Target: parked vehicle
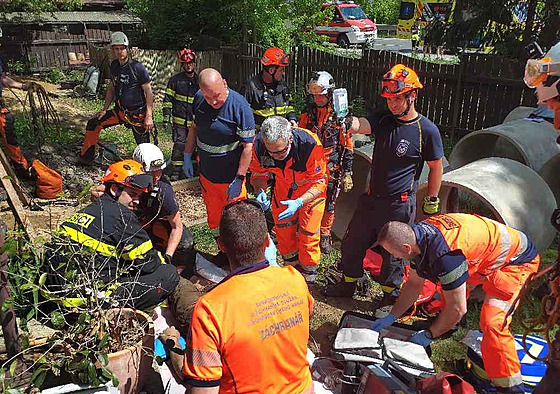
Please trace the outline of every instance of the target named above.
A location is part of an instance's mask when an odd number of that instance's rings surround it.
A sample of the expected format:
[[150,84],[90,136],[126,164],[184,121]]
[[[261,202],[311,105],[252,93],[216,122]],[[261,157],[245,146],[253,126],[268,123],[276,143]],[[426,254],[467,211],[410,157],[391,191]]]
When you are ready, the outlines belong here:
[[329,42],[337,44],[342,47],[348,47],[352,45],[364,46],[370,43],[377,38],[377,28],[374,22],[368,18],[360,6],[352,1],[334,1],[336,2],[325,3],[321,6],[325,9],[332,7],[334,12],[332,19],[324,21],[324,24],[315,27],[316,34],[329,36]]
[[422,26],[426,26],[427,22],[435,17],[445,16],[445,20],[448,20],[453,8],[454,0],[402,0],[401,4],[397,29],[397,38],[406,39],[411,39],[412,34],[411,29],[416,20],[420,19],[422,22]]

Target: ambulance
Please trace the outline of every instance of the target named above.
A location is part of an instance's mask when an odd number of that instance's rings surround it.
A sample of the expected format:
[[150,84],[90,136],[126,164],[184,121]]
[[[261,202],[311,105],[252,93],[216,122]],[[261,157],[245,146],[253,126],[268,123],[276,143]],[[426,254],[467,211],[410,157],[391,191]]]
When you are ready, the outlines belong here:
[[317,34],[327,36],[330,43],[335,43],[342,47],[348,47],[352,45],[364,46],[370,43],[377,38],[377,28],[374,22],[369,19],[360,6],[352,1],[337,1],[333,2],[322,4],[323,9],[333,8],[334,13],[332,19],[326,21],[313,29]]
[[417,19],[422,20],[422,25],[425,26],[427,22],[426,21],[442,15],[448,20],[453,8],[454,0],[402,0],[401,3],[397,28],[397,38],[406,39],[411,39],[412,34],[411,29]]

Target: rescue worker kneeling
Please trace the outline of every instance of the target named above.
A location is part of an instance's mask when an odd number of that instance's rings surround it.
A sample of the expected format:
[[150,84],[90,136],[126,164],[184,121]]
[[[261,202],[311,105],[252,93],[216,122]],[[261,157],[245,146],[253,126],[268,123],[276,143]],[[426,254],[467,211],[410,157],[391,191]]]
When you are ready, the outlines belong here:
[[317,136],[308,130],[292,127],[287,119],[277,116],[273,116],[266,119],[261,126],[261,130],[253,142],[253,156],[250,168],[252,174],[251,183],[258,194],[257,199],[266,210],[271,204],[264,189],[271,174],[275,176],[272,205],[278,248],[286,264],[293,265],[312,283],[315,278],[315,272],[320,260],[320,226],[325,206],[326,184],[326,169],[323,148]]
[[451,213],[432,217],[413,225],[392,221],[384,225],[378,237],[378,243],[393,255],[411,262],[410,275],[394,305],[390,314],[372,323],[372,329],[378,331],[389,326],[415,302],[424,284],[425,279],[441,283],[445,304],[443,309],[429,329],[417,332],[412,338],[412,342],[426,346],[457,324],[467,310],[467,299],[473,288],[480,284],[486,293],[480,315],[480,327],[483,333],[481,347],[485,370],[489,378],[499,391],[511,393],[523,392],[520,363],[515,347],[515,341],[509,329],[512,317],[508,313],[527,278],[538,270],[540,258],[534,245],[524,233],[492,220],[471,214]]
[[314,301],[302,276],[292,267],[269,266],[265,259],[265,248],[268,242],[267,229],[265,217],[258,203],[252,200],[237,200],[225,206],[220,221],[218,243],[229,259],[231,273],[212,290],[201,297],[195,306],[184,353],[179,347],[178,331],[170,327],[161,337],[164,343],[174,342],[174,347],[170,352],[173,369],[192,387],[192,394],[207,393],[312,393],[313,389],[309,365],[306,357],[309,334],[309,323]]
[[153,246],[148,234],[143,229],[134,212],[138,207],[142,194],[148,192],[152,186],[152,176],[144,173],[140,164],[133,160],[124,160],[111,165],[101,180],[106,185],[105,193],[83,209],[66,219],[60,226],[47,250],[46,269],[48,273],[47,284],[49,291],[44,293],[45,297],[66,306],[78,306],[92,296],[92,291],[105,307],[126,306],[143,309],[157,305],[171,295],[178,286],[181,279],[173,265],[167,264],[162,256]]

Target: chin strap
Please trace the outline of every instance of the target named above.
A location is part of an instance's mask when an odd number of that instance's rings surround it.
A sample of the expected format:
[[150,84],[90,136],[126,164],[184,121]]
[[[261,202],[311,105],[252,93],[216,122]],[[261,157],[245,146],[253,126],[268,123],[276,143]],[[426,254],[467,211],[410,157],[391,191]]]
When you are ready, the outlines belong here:
[[400,118],[405,116],[408,114],[412,107],[412,102],[413,102],[410,96],[410,92],[406,92],[405,95],[407,101],[407,105],[406,109],[402,112],[393,116],[397,117],[395,118]]

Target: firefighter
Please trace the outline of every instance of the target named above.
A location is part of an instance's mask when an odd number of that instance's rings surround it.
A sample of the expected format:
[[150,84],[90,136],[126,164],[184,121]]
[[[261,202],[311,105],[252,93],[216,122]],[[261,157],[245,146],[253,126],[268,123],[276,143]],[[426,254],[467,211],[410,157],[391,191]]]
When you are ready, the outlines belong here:
[[[334,268],[328,273],[329,283],[324,290],[326,295],[336,297],[351,297],[354,293],[358,281],[363,275],[363,260],[366,252],[376,241],[378,232],[387,221],[396,220],[411,224],[414,220],[416,208],[415,195],[418,180],[425,160],[429,167],[428,192],[422,206],[425,214],[433,214],[439,211],[439,192],[443,170],[442,162],[443,152],[442,140],[437,126],[415,110],[415,103],[419,90],[423,88],[415,71],[408,67],[400,64],[391,68],[384,76],[381,82],[381,96],[386,99],[388,110],[377,112],[367,118],[348,117],[348,129],[352,132],[363,134],[374,134],[376,142],[373,152],[369,190],[361,196],[342,243],[342,258],[338,269]],[[378,316],[384,311],[388,312],[399,291],[404,271],[404,262],[382,250],[383,263],[379,281],[384,294],[382,304],[388,306],[383,310],[378,310]]]
[[543,58],[539,59],[529,59],[526,66],[524,80],[529,87],[536,88],[539,104],[546,104],[550,110],[554,112],[554,128],[560,130],[560,42],[559,42],[549,50]]
[[250,78],[241,89],[241,94],[245,96],[252,109],[257,127],[258,129],[264,120],[269,116],[278,115],[284,117],[290,121],[294,127],[297,125],[297,121],[287,84],[283,80],[285,73],[285,69],[289,64],[289,56],[281,49],[277,47],[270,47],[265,52],[260,61],[263,67],[260,73]]
[[226,206],[221,219],[219,245],[227,253],[231,272],[218,286],[200,298],[194,308],[184,356],[179,348],[179,333],[173,328],[167,329],[161,337],[164,342],[174,341],[176,349],[170,352],[173,369],[192,387],[192,393],[247,393],[251,392],[274,393],[313,393],[313,387],[309,365],[306,357],[309,334],[309,323],[314,301],[303,278],[293,267],[270,266],[265,260],[264,252],[267,242],[267,227],[265,217],[257,203],[250,200],[238,200]]
[[250,106],[242,95],[228,88],[227,83],[216,69],[206,68],[199,75],[200,89],[195,96],[193,106],[195,120],[189,131],[184,155],[183,170],[187,177],[192,177],[194,173],[191,158],[196,144],[198,148],[201,189],[207,212],[207,219],[209,227],[215,237],[219,235],[219,223],[222,209],[230,200],[246,197],[245,178],[251,159],[252,142],[255,134],[255,126]]
[[[25,90],[29,88],[28,84],[15,81],[6,75],[8,68],[2,57],[0,57],[0,131],[2,142],[15,169],[20,173],[25,172],[29,167],[27,160],[22,153],[17,141],[14,119],[13,115],[6,108],[2,99],[2,90],[3,86]],[[2,31],[0,27],[0,43],[2,38]]]
[[332,104],[332,93],[335,86],[333,78],[327,71],[319,71],[312,76],[307,86],[307,93],[312,96],[313,102],[300,117],[299,126],[315,133],[319,138],[324,150],[325,161],[327,168],[327,184],[326,203],[320,230],[320,248],[323,253],[330,253],[332,249],[331,229],[335,218],[335,204],[339,191],[349,192],[353,186],[352,174],[353,156],[353,146],[351,134],[347,132],[344,126],[337,121]]
[[426,280],[441,284],[445,301],[445,307],[429,328],[415,333],[410,341],[426,346],[456,325],[467,311],[467,298],[471,290],[481,284],[485,294],[480,316],[480,327],[483,333],[481,348],[485,371],[495,387],[501,392],[523,393],[520,361],[517,355],[514,339],[509,329],[511,316],[504,322],[506,314],[530,275],[537,272],[540,260],[535,246],[524,233],[492,220],[477,215],[457,213],[432,216],[417,224],[409,224],[393,221],[387,223],[380,231],[378,242],[386,251],[397,257],[411,261],[410,275],[389,315],[372,323],[372,329],[379,331],[390,325],[409,308],[413,305]]
[[[129,42],[127,36],[121,32],[116,32],[111,35],[111,49],[115,59],[110,66],[110,78],[103,109],[87,122],[84,141],[81,150],[79,163],[84,164],[91,164],[95,157],[95,149],[101,130],[120,124],[132,129],[136,144],[150,142],[150,132],[153,136],[154,142],[157,146],[157,130],[152,120],[153,100],[153,95],[148,72],[142,64],[129,57]],[[116,103],[112,110],[108,109],[112,102]]]
[[[66,302],[72,303],[84,296],[79,289],[74,289],[65,282],[66,273],[60,272],[60,259],[69,254],[59,252],[68,248],[68,241],[74,251],[83,249],[84,257],[89,250],[93,254],[92,261],[84,261],[84,275],[90,275],[93,282],[99,280],[106,284],[104,291],[110,292],[109,305],[129,306],[139,309],[145,309],[156,305],[172,294],[179,284],[180,279],[175,266],[165,263],[163,256],[154,248],[149,236],[140,223],[134,211],[138,210],[142,196],[150,190],[153,182],[151,175],[144,173],[140,164],[133,160],[124,160],[111,165],[101,179],[105,186],[105,193],[83,209],[63,221],[58,230],[55,244],[50,254],[48,271],[52,273],[49,277],[49,289],[57,295],[64,288],[78,294],[65,297]],[[63,247],[56,247],[56,243],[61,243]]]
[[178,53],[178,59],[183,70],[169,79],[163,103],[164,126],[166,129],[171,122],[172,130],[173,147],[171,161],[172,166],[171,181],[175,181],[180,178],[188,130],[193,121],[193,103],[195,94],[199,89],[198,76],[195,71],[196,63],[196,54],[192,49],[184,48]]
[[[324,211],[327,182],[323,148],[316,134],[304,129],[292,127],[288,120],[279,116],[274,116],[266,119],[262,124],[260,133],[254,138],[253,159],[251,163],[251,183],[257,195],[257,200],[263,204],[263,208],[268,209],[271,204],[279,251],[282,255],[285,264],[293,265],[312,283],[315,278],[315,272],[320,260],[320,226]],[[265,191],[267,182],[271,174],[275,176],[272,205]]]

